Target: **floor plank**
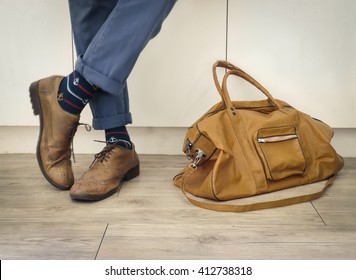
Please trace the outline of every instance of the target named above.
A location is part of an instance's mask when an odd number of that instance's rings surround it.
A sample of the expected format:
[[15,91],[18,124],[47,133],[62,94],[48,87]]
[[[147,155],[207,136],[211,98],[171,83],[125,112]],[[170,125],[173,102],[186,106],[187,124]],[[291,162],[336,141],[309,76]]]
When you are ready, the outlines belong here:
[[356,228],[346,230],[322,226],[316,227],[309,226],[301,227],[288,226],[279,228],[272,226],[232,226],[228,224],[224,226],[208,225],[181,225],[180,227],[168,225],[155,226],[154,228],[143,225],[128,225],[110,224],[97,259],[228,259],[348,259],[354,259],[356,255]]
[[57,222],[43,222],[25,223],[20,221],[16,222],[9,222],[5,223],[1,220],[0,225],[0,259],[21,259],[28,260],[47,259],[62,260],[81,259],[85,260],[90,259],[95,259],[103,236],[106,229],[107,224],[90,224],[70,223],[55,221]]
[[314,201],[313,204],[327,225],[335,225],[348,227],[351,226],[356,226],[356,159],[351,160],[347,160],[344,169],[340,171],[336,178],[335,184],[332,185],[326,192],[322,198]]

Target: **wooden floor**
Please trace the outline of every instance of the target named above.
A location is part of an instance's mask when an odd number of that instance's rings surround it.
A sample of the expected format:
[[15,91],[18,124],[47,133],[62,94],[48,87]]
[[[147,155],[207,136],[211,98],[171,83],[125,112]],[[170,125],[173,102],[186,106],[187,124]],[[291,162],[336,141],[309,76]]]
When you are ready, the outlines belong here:
[[[8,155],[2,154],[0,160],[0,259],[356,259],[356,159],[346,159],[346,166],[339,174],[334,183],[321,198],[315,201],[287,207],[250,212],[241,214],[216,212],[198,208],[188,203],[179,189],[173,186],[171,178],[188,162],[182,156],[141,156],[141,176],[124,184],[118,194],[99,202],[87,203],[71,201],[67,191],[60,191],[49,185],[43,178],[40,172],[34,155]],[[92,155],[77,155],[77,162],[74,166],[75,176],[79,177],[91,163]]]

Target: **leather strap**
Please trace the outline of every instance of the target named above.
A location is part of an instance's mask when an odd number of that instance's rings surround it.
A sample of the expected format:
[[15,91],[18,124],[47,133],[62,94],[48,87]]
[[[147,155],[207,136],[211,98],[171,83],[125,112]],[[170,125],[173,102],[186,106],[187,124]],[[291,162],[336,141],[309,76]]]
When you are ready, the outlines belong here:
[[227,204],[223,202],[206,202],[195,199],[192,194],[188,194],[185,189],[186,183],[189,178],[195,171],[194,167],[189,166],[183,175],[182,181],[182,185],[181,189],[186,198],[193,204],[199,207],[211,210],[225,212],[244,212],[256,210],[272,208],[290,205],[310,201],[319,198],[326,189],[326,188],[332,184],[336,176],[336,175],[331,176],[326,182],[323,188],[319,191],[312,193],[298,196],[294,197],[285,198],[277,200],[267,201],[255,203],[239,205],[237,204]]
[[217,68],[223,68],[227,70],[239,70],[243,72],[244,71],[231,63],[227,61],[222,60],[218,60],[213,66],[212,73],[213,71],[213,77],[215,85],[220,95],[222,96],[222,86],[219,81],[218,78],[217,72]]
[[[234,75],[239,77],[247,81],[257,88],[274,104],[280,109],[284,107],[279,102],[274,99],[267,89],[263,87],[260,83],[244,71],[238,67],[227,61],[222,60],[218,60],[213,66],[213,77],[215,85],[219,93],[222,98],[226,108],[233,108],[233,106],[228,92],[227,85],[227,80],[230,75]],[[223,68],[229,71],[225,73],[222,84],[218,81],[217,68]]]
[[225,104],[227,108],[232,108],[232,103],[228,92],[227,85],[227,80],[230,75],[234,75],[239,77],[247,81],[253,85],[261,91],[273,104],[280,109],[284,108],[283,107],[278,101],[274,99],[270,93],[262,85],[249,75],[243,71],[239,69],[234,69],[236,70],[231,70],[226,73],[223,79],[222,87],[222,91],[221,95]]

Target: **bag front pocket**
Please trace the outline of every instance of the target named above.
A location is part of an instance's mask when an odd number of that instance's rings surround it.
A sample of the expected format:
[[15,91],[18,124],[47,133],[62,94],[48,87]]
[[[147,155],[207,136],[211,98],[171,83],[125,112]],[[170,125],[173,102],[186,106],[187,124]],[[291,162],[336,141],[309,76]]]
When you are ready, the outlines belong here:
[[281,127],[265,128],[259,130],[257,134],[257,142],[260,148],[262,155],[262,160],[266,173],[267,178],[274,181],[283,179],[295,175],[303,175],[305,171],[306,165],[304,156],[298,137],[298,135],[294,126],[285,126]]

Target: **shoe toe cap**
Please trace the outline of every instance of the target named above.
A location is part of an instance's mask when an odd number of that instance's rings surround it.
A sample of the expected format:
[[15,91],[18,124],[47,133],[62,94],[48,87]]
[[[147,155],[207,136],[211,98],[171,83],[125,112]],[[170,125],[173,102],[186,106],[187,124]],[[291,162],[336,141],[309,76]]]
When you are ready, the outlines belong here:
[[74,183],[74,178],[71,168],[58,167],[56,168],[51,168],[47,173],[48,178],[51,183],[56,187],[65,190],[69,190],[72,186]]
[[110,180],[106,181],[96,180],[79,180],[79,181],[75,183],[72,187],[70,191],[70,194],[71,198],[78,200],[99,200],[108,196],[114,192],[117,188],[117,184],[116,184]]

